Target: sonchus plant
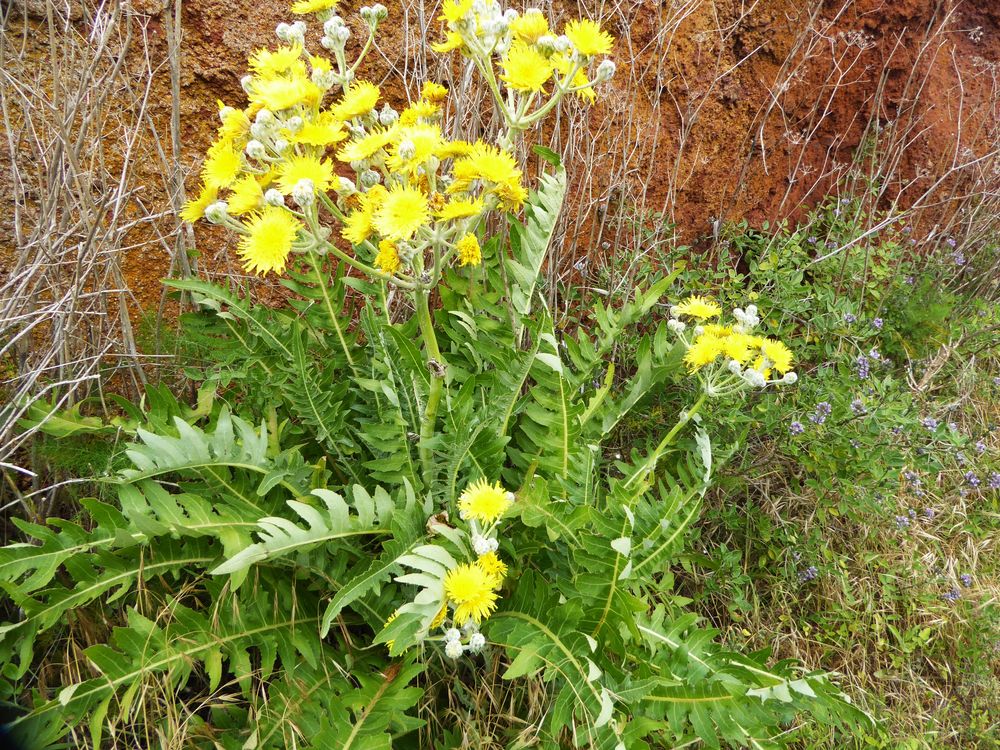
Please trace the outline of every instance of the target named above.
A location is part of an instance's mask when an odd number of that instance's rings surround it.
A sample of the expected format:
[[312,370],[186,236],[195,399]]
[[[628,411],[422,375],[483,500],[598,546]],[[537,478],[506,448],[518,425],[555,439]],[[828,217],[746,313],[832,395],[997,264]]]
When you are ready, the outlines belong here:
[[[363,8],[361,57],[348,63],[349,27],[329,0],[299,0],[291,10],[318,18],[323,30],[318,45],[304,21],[278,26],[279,45],[251,56],[243,109],[221,106],[218,138],[204,159],[201,193],[183,213],[231,229],[247,272],[277,275],[290,292],[286,306],[265,307],[216,284],[191,279],[167,282],[199,303],[184,320],[187,345],[210,365],[188,371],[203,382],[197,410],[182,406],[162,387],[107,426],[67,414],[58,425],[99,434],[127,423],[129,468],[105,480],[115,498],[85,500],[81,519],[18,525],[27,540],[0,550],[0,580],[13,605],[0,633],[4,696],[26,706],[13,726],[35,747],[71,744],[218,748],[445,747],[478,731],[515,744],[526,730],[538,747],[778,746],[793,736],[796,721],[823,721],[845,730],[867,720],[825,675],[724,650],[673,595],[671,567],[719,462],[700,422],[734,407],[748,391],[794,382],[789,348],[759,334],[756,310],[736,310],[729,326],[712,300],[692,296],[676,305],[668,322],[653,315],[677,277],[658,278],[619,309],[598,305],[575,329],[554,325],[539,288],[567,184],[558,156],[542,148],[535,190],[525,186],[524,133],[557,106],[588,105],[613,73],[611,36],[592,20],[568,21],[559,34],[537,9],[520,14],[481,0],[446,0],[439,50],[460,56],[483,79],[505,124],[492,142],[449,138],[447,89],[430,81],[403,111],[395,111],[358,72],[388,11],[380,5]],[[610,446],[627,418],[668,387],[689,404],[646,448],[621,457]],[[484,727],[462,726],[461,709],[504,687]],[[641,322],[644,328],[634,361],[615,361],[616,342]],[[506,240],[482,236],[489,215],[505,215]],[[507,717],[540,717],[527,729]]]

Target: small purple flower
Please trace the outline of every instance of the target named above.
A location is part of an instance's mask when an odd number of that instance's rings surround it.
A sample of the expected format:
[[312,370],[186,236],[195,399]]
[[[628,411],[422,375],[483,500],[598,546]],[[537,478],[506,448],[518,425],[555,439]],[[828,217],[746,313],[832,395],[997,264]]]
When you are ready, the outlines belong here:
[[807,242],[810,244],[815,244],[817,241],[817,237],[813,236],[811,236],[807,238]]
[[988,480],[988,487],[993,490],[1000,490],[1000,472],[992,471]]
[[911,275],[906,277],[904,281],[907,285],[911,286],[915,285],[915,277]]
[[823,424],[832,411],[832,407],[829,402],[824,401],[817,404],[815,408],[815,413],[809,417],[812,422],[816,424]]
[[841,215],[841,211],[838,207],[837,209],[834,209],[833,213],[834,217],[840,217]]
[[934,519],[936,515],[936,511],[932,508],[928,507],[923,508],[923,513],[926,519],[930,520]]
[[957,432],[958,430],[958,426],[956,422],[950,421],[947,424],[947,426],[948,430],[952,432]]
[[925,493],[922,489],[914,489],[913,493],[915,497],[920,498],[924,497]]
[[874,347],[869,351],[868,355],[872,360],[881,361],[882,357],[877,348],[878,347]]
[[860,447],[860,443],[857,439],[852,439],[850,442],[851,447],[855,449],[859,449]]
[[912,231],[912,227],[908,225],[903,227],[902,231],[907,234],[911,233]]
[[829,249],[836,249],[838,246],[836,242],[832,241],[828,241],[825,246]]
[[898,435],[902,434],[903,430],[903,426],[896,426],[892,428],[892,432],[894,435]]
[[971,574],[967,573],[960,574],[960,579],[963,585],[967,588],[971,587],[973,580]]
[[906,470],[903,474],[904,478],[911,486],[915,487],[919,487],[921,484],[921,480],[918,474],[914,471]]
[[847,205],[851,203],[850,199],[845,197],[840,200],[841,205]]
[[974,488],[979,487],[981,483],[980,479],[975,472],[970,470],[963,475],[965,480],[968,485]]
[[872,325],[876,330],[881,330],[883,326],[883,319],[879,317],[873,318]]
[[945,240],[945,241],[948,246],[952,248],[954,248],[957,246],[957,242],[954,238],[950,237]]
[[927,429],[931,431],[936,430],[939,425],[939,423],[935,418],[931,417],[926,417],[921,420],[921,424]]
[[961,598],[961,592],[956,588],[942,594],[942,597],[946,602],[953,603]]
[[952,255],[953,261],[955,265],[960,266],[964,266],[967,262],[964,254],[960,251],[955,251]]
[[795,435],[799,435],[803,433],[805,429],[801,422],[796,420],[791,422],[789,426],[789,430],[790,434]]
[[909,241],[909,244],[912,245],[916,245],[917,243],[916,239],[911,238]]
[[857,319],[853,313],[848,312],[844,314],[844,322],[848,324],[853,324]]
[[959,495],[962,499],[963,498],[967,497],[969,493],[968,489],[964,487],[963,487],[959,489]]
[[864,355],[859,355],[856,360],[855,364],[857,371],[857,377],[861,380],[865,380],[869,377],[870,371],[870,359]]
[[963,452],[957,452],[956,455],[956,461],[960,466],[964,466],[967,462],[967,458]]
[[997,376],[993,378],[993,384],[997,386],[1000,386],[1000,376]]
[[866,408],[862,399],[858,398],[852,401],[850,407],[852,411],[855,415],[862,415],[867,412]]
[[904,515],[897,515],[895,518],[896,529],[901,531],[909,528],[911,522],[909,517]]
[[798,574],[798,580],[803,583],[814,580],[818,575],[818,569],[814,566],[809,566]]
[[975,444],[975,449],[979,455],[986,453],[987,448],[986,443],[982,440],[978,440]]

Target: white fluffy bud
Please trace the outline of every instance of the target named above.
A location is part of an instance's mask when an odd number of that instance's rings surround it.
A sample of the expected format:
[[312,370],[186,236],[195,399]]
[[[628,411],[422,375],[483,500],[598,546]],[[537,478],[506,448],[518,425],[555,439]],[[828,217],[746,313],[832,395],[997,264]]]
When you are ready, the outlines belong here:
[[477,653],[483,649],[486,644],[486,638],[480,633],[476,633],[471,636],[468,647],[470,652]]
[[460,641],[462,636],[461,633],[458,629],[453,627],[447,630],[444,635],[444,639],[446,643],[456,641]]
[[783,376],[782,381],[785,384],[792,385],[796,383],[798,379],[797,373],[793,372],[788,372]]
[[303,118],[299,116],[293,116],[287,120],[285,124],[288,130],[293,133],[297,133],[303,128],[304,124]]
[[285,200],[283,195],[277,189],[271,188],[264,193],[264,199],[265,203],[272,206],[281,207],[285,207]]
[[742,371],[742,367],[738,361],[734,360],[729,360],[727,367],[730,372],[735,375],[740,375]]
[[616,65],[611,59],[604,59],[599,65],[596,72],[596,78],[598,82],[604,82],[612,79],[616,72]]
[[487,554],[492,551],[491,541],[492,540],[477,534],[472,537],[472,543],[473,549],[477,556],[481,556]]
[[277,139],[274,143],[274,148],[276,152],[280,153],[286,150],[289,145],[287,141],[283,139]]
[[464,648],[460,640],[451,640],[446,643],[444,651],[447,657],[454,660],[459,658],[463,655]]
[[296,204],[304,208],[312,205],[315,201],[315,190],[313,181],[310,179],[301,179],[293,186],[292,193],[292,197]]
[[407,161],[415,157],[416,153],[416,148],[412,141],[408,139],[404,139],[397,145],[397,154],[400,159]]
[[686,324],[679,320],[675,319],[670,319],[667,324],[669,330],[670,330],[676,334],[682,333],[686,328]]
[[379,173],[370,169],[366,169],[360,173],[360,181],[363,187],[369,188],[376,184],[380,184],[382,179]]
[[399,113],[387,103],[386,103],[379,112],[378,115],[379,122],[384,126],[390,126],[399,120]]
[[248,156],[255,159],[263,159],[266,155],[266,150],[264,144],[258,140],[253,139],[247,142],[246,149],[245,149]]
[[352,195],[358,191],[354,182],[348,178],[342,177],[338,177],[338,186],[336,190],[337,193],[343,195]]
[[213,224],[222,224],[228,217],[228,206],[227,202],[219,200],[209,205],[205,210],[204,214],[206,219]]
[[252,84],[253,77],[249,74],[242,77],[240,81],[241,86],[245,92],[250,93]]

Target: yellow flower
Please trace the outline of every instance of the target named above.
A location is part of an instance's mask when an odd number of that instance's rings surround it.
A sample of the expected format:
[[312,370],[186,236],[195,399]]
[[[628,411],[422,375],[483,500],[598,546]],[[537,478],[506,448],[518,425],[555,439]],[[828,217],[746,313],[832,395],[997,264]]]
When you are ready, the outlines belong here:
[[369,159],[386,146],[394,139],[395,128],[386,129],[374,130],[361,138],[347,142],[337,153],[337,158],[343,162],[361,161]]
[[237,180],[232,186],[232,192],[227,198],[229,214],[238,215],[259,209],[263,201],[263,191],[256,177],[252,175],[247,175]]
[[476,564],[495,580],[494,589],[499,589],[508,571],[508,566],[498,557],[496,553],[492,551],[478,557]]
[[373,223],[380,234],[385,238],[392,240],[409,240],[419,228],[430,221],[428,199],[421,191],[409,186],[394,185],[388,192],[375,213]]
[[218,194],[218,187],[203,185],[198,197],[188,201],[180,213],[180,217],[184,222],[193,223],[203,217],[205,209],[217,200]]
[[699,296],[692,296],[677,305],[677,313],[701,319],[706,319],[719,316],[721,313],[721,307],[711,299]]
[[703,334],[696,338],[685,354],[684,361],[692,371],[697,371],[702,367],[711,363],[724,352],[722,340],[714,336]]
[[456,246],[457,254],[460,266],[464,266],[468,265],[477,266],[481,263],[482,258],[481,253],[481,248],[475,235],[471,234],[467,234],[460,239]]
[[[753,342],[751,337],[745,334],[732,334],[720,337],[723,353],[727,357],[743,364],[749,360],[752,356]],[[706,326],[706,333],[708,333],[708,329],[712,326]]]
[[792,353],[784,343],[778,340],[767,338],[760,345],[761,354],[768,360],[773,367],[783,374],[787,372],[791,369],[793,358]]
[[265,79],[271,79],[279,77],[288,71],[303,72],[304,68],[301,59],[303,50],[301,46],[296,45],[278,46],[275,50],[260,49],[250,58],[249,65],[255,73]]
[[500,199],[500,206],[503,210],[510,211],[516,211],[524,202],[528,196],[527,190],[522,186],[518,180],[510,180],[502,184],[498,185],[494,191]]
[[462,20],[471,9],[474,0],[446,0],[442,8],[442,13],[438,19],[449,23],[456,23]]
[[[218,130],[219,139],[225,141],[235,141],[244,137],[249,132],[250,124],[250,120],[244,111],[230,107],[230,111],[222,117],[222,123]],[[221,101],[217,101],[218,106],[221,113],[225,106]]]
[[535,47],[521,43],[515,43],[510,49],[502,60],[503,73],[500,77],[512,89],[524,92],[539,92],[551,76],[553,71],[552,62],[547,58]]
[[261,212],[251,216],[245,226],[249,234],[241,238],[238,249],[245,268],[248,272],[264,274],[270,271],[281,273],[284,269],[294,241],[302,225],[293,215],[283,208],[267,206]]
[[314,103],[318,101],[322,93],[316,85],[302,76],[294,76],[290,78],[278,78],[256,79],[251,83],[249,97],[250,102],[273,111],[281,111],[303,103]]
[[508,492],[498,483],[491,485],[485,479],[481,479],[477,482],[469,485],[459,498],[458,507],[462,518],[475,520],[485,525],[491,524],[502,516],[511,504]]
[[375,212],[382,202],[387,192],[382,185],[374,185],[365,193],[360,196],[358,209],[347,214],[344,221],[344,227],[341,232],[342,237],[355,245],[359,245],[367,239],[374,231],[373,221]]
[[572,42],[577,51],[584,55],[605,55],[611,52],[614,40],[612,36],[601,29],[599,23],[586,19],[569,22],[565,27],[564,33]]
[[479,141],[475,144],[468,155],[456,160],[453,166],[454,180],[448,192],[466,192],[474,180],[482,180],[496,185],[505,184],[510,185],[515,184],[519,185],[522,173],[517,167],[513,156],[499,148]]
[[401,260],[395,244],[387,240],[382,240],[379,244],[379,251],[374,260],[374,265],[379,269],[388,274],[395,274],[401,266]]
[[537,9],[528,9],[524,14],[511,21],[510,28],[516,40],[528,44],[534,44],[543,36],[550,33],[548,22],[545,16]]
[[[384,624],[383,628],[387,627],[397,618],[399,614],[399,610],[397,609],[388,617]],[[385,642],[387,647],[390,651],[393,649],[395,641],[393,640],[389,640]]]
[[337,119],[330,112],[322,112],[314,118],[307,120],[298,132],[288,136],[296,143],[314,146],[326,146],[347,139],[347,133]]
[[241,153],[233,148],[229,142],[218,142],[209,149],[208,156],[202,168],[202,177],[205,184],[215,188],[225,188],[234,182],[241,169]]
[[333,9],[338,4],[338,0],[298,0],[290,7],[293,13],[301,15]]
[[310,65],[312,70],[326,73],[332,71],[332,63],[328,58],[317,55],[310,55],[309,57]]
[[432,102],[424,100],[420,100],[406,108],[400,114],[398,123],[402,126],[407,126],[415,124],[422,120],[430,120],[436,117],[440,111],[440,107]]
[[704,333],[721,338],[727,337],[733,334],[732,328],[730,326],[726,326],[719,324],[708,324],[704,326]]
[[[577,69],[570,83],[571,88],[577,89],[574,93],[582,99],[592,104],[596,101],[596,93],[590,84],[591,83],[582,69]],[[552,58],[555,69],[563,76],[567,76],[572,69],[573,65],[569,57],[565,55],[559,55]]]
[[429,627],[432,630],[440,626],[444,621],[446,617],[447,613],[447,603],[445,603],[441,609],[432,621]]
[[[443,140],[440,128],[436,125],[415,125],[399,128],[396,133],[393,152],[387,161],[388,168],[393,171],[415,173],[417,169],[432,157]],[[408,141],[408,147],[412,147],[412,155],[406,158],[400,155],[400,145]]]
[[339,120],[346,121],[364,115],[372,111],[377,104],[380,93],[378,86],[366,81],[355,81],[344,92],[340,102],[333,107],[333,113]]
[[474,200],[456,199],[451,200],[441,208],[435,212],[435,216],[441,220],[446,221],[474,216],[481,214],[485,209],[485,202],[481,197]]
[[468,155],[472,151],[473,145],[467,141],[461,140],[456,140],[452,141],[443,141],[439,146],[435,155],[442,159]]
[[426,81],[421,90],[421,97],[433,103],[441,102],[448,96],[448,89],[444,86],[435,82]]
[[474,564],[462,564],[445,574],[444,587],[447,599],[455,604],[454,619],[457,625],[462,626],[471,620],[478,624],[488,617],[496,607],[497,594],[494,590],[494,579],[479,566]]
[[299,181],[305,179],[311,180],[316,191],[325,191],[333,184],[335,177],[332,161],[309,156],[298,156],[292,155],[280,166],[277,182],[282,193],[288,195]]
[[463,47],[464,41],[459,33],[452,31],[447,31],[445,40],[431,45],[433,51],[440,53],[446,53]]

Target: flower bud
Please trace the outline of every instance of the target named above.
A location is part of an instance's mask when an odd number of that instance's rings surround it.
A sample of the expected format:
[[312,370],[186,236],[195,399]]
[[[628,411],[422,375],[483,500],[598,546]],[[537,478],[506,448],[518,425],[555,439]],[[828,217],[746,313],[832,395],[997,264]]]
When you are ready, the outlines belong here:
[[242,77],[240,81],[241,86],[245,92],[249,93],[251,92],[253,77],[249,74]]
[[408,139],[404,139],[397,145],[397,154],[400,159],[407,161],[414,158],[416,154],[416,148],[412,141]]
[[274,148],[276,152],[281,153],[285,151],[289,146],[288,142],[284,139],[277,139],[274,143]]
[[287,120],[285,124],[288,130],[293,133],[297,133],[303,128],[304,124],[303,118],[299,116],[293,116]]
[[360,173],[360,181],[363,187],[369,188],[376,184],[380,184],[381,180],[381,176],[377,171],[366,169]]
[[477,653],[485,647],[486,643],[485,637],[480,633],[476,633],[471,636],[468,647],[469,651],[473,653]]
[[238,110],[230,106],[224,106],[220,108],[218,115],[219,114],[220,121],[224,122],[232,115]]
[[616,71],[616,65],[611,59],[604,59],[599,65],[597,69],[596,76],[598,82],[603,82],[611,80],[614,76]]
[[205,210],[205,217],[210,223],[217,224],[224,223],[228,217],[228,205],[226,201],[219,200],[209,205]]
[[354,182],[348,178],[342,177],[338,177],[338,186],[336,190],[337,193],[343,195],[351,195],[357,192],[357,188]]
[[570,39],[566,35],[561,35],[556,38],[553,46],[558,53],[565,53],[573,49],[573,45]]
[[740,375],[742,371],[742,367],[738,361],[734,360],[729,360],[727,367],[730,372],[735,375]]
[[267,109],[262,109],[255,115],[255,123],[265,127],[271,127],[276,123],[276,119],[273,113]]
[[281,207],[285,207],[285,200],[283,195],[277,189],[271,188],[264,193],[264,199],[265,203],[272,206]]
[[792,385],[796,383],[798,379],[797,373],[793,372],[788,372],[783,376],[782,381],[785,384]]
[[315,193],[314,184],[311,179],[301,179],[293,186],[292,193],[293,200],[301,207],[305,208],[311,205],[315,202]]
[[444,651],[447,657],[454,660],[460,658],[464,650],[464,648],[460,640],[453,640],[446,643]]
[[264,145],[261,141],[254,139],[247,142],[246,149],[245,149],[248,156],[255,159],[263,159],[266,155],[266,150]]
[[445,632],[444,637],[445,642],[460,641],[462,636],[460,631],[455,627],[449,629]]
[[383,20],[387,18],[389,14],[387,8],[383,4],[379,3],[375,3],[372,7],[373,14],[377,22]]
[[384,126],[388,127],[395,123],[399,118],[399,113],[387,103],[386,103],[378,114],[378,121]]
[[492,551],[490,539],[477,534],[472,537],[472,547],[477,556],[481,556],[487,554]]

